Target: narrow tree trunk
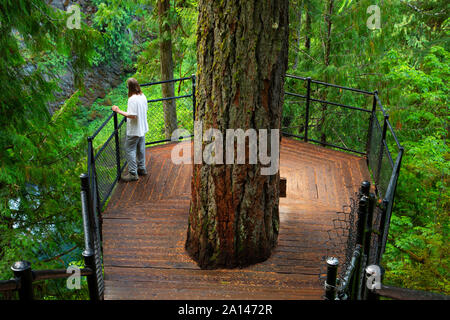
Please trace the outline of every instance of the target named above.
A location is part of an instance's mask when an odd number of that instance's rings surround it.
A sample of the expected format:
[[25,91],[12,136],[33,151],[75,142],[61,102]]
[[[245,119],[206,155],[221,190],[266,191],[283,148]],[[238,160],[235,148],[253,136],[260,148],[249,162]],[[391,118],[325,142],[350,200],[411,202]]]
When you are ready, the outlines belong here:
[[325,20],[327,24],[327,37],[325,43],[325,51],[324,62],[326,66],[329,66],[330,62],[331,44],[331,34],[332,22],[333,4],[334,0],[328,0],[327,7],[327,11],[325,15]]
[[311,5],[310,1],[312,0],[307,0],[306,3],[306,13],[305,32],[305,47],[306,51],[309,55],[310,52],[311,42],[311,25],[312,21],[311,14]]
[[[325,20],[327,28],[327,34],[326,38],[324,42],[324,63],[327,68],[330,64],[331,45],[332,43],[331,36],[332,26],[333,0],[328,0],[326,10],[325,16]],[[326,135],[324,131],[323,132],[326,119],[327,111],[327,104],[322,104],[321,113],[321,117],[319,127],[321,134],[320,140],[323,146],[326,142]],[[321,100],[327,100],[327,92],[325,89],[321,95]],[[327,74],[326,75],[324,81],[329,83],[329,78]]]
[[296,11],[297,11],[297,15],[298,24],[296,32],[295,57],[294,64],[292,68],[294,70],[296,70],[298,65],[300,56],[299,52],[300,46],[301,31],[302,23],[302,13],[303,9],[304,1],[302,1]]
[[[160,62],[161,80],[169,80],[173,79],[173,65],[172,48],[171,29],[169,20],[170,0],[158,0],[159,25],[160,39]],[[165,137],[170,138],[172,133],[177,127],[177,116],[175,99],[163,101],[165,128]],[[174,91],[174,82],[162,84],[162,96],[163,98],[175,96]]]
[[[196,116],[203,121],[203,131],[213,127],[221,132],[225,140],[225,129],[280,129],[284,79],[288,59],[288,0],[244,1],[214,1],[200,0],[198,5],[197,58],[198,63],[197,76],[198,82]],[[267,259],[276,245],[279,227],[279,171],[273,175],[261,175],[261,164],[249,164],[248,157],[245,164],[194,164],[192,183],[192,196],[186,245],[186,250],[201,268],[211,268],[244,266]],[[268,153],[273,148],[268,137]]]

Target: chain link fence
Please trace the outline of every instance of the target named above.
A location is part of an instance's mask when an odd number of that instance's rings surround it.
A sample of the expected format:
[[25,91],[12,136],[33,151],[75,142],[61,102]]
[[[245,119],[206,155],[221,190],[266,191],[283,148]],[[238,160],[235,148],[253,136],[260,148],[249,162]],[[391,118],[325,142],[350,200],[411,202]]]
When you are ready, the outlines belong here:
[[[117,118],[117,114],[113,112],[103,123],[90,139],[90,143],[92,150],[91,159],[88,164],[94,178],[96,190],[94,190],[97,202],[99,213],[103,210],[116,184],[120,180],[120,175],[126,165],[126,154],[125,150],[126,130],[126,118],[121,118],[120,123]],[[193,134],[194,94],[193,95],[195,80],[193,77],[171,80],[174,86],[176,96],[160,98],[162,94],[161,85],[168,82],[164,81],[142,84],[142,90],[147,97],[158,97],[155,99],[148,99],[147,121],[149,129],[146,135],[146,145],[151,145],[165,143],[171,141],[171,133],[165,133],[164,105],[165,101],[172,101],[175,105],[176,109],[177,127],[185,129]],[[108,134],[105,142],[101,142],[99,137],[105,137],[105,132]]]
[[[175,127],[184,129],[193,134],[194,126],[193,120],[194,114],[194,90],[195,80],[193,77],[183,78],[171,81],[174,86],[175,96],[154,99],[150,99],[148,102],[147,123],[148,121],[149,130],[146,136],[146,145],[162,143],[171,141],[172,132],[166,132],[166,124],[164,112],[165,103],[169,101],[175,105],[177,122]],[[141,86],[144,93],[147,97],[161,97],[162,93],[162,85],[168,82],[162,81],[152,83],[142,84]]]
[[[338,259],[339,263],[337,278],[337,291],[341,297],[345,296],[347,297],[351,296],[350,291],[352,288],[348,284],[351,280],[349,277],[349,270],[356,267],[351,263],[357,246],[358,228],[357,224],[360,217],[358,215],[360,211],[360,200],[362,196],[359,192],[349,199],[349,205],[343,206],[343,210],[336,213],[336,217],[333,220],[333,227],[327,231],[328,237],[325,243],[326,248],[326,252],[322,259],[324,263],[320,267],[319,281],[324,287],[326,282],[327,266],[325,262],[327,258],[334,257]],[[381,221],[386,212],[385,208],[381,204],[376,204],[373,209],[372,215],[367,212],[368,217],[372,217],[372,221],[367,221],[364,230],[370,234],[370,241],[366,244],[370,247],[363,252],[368,252],[368,257],[362,253],[360,270],[364,270],[364,267],[373,264],[379,264],[379,251],[382,241],[383,227]],[[360,272],[358,269],[353,272]]]
[[[126,120],[124,117],[117,126],[117,137],[113,126],[112,132],[106,141],[95,153],[94,158],[95,175],[97,184],[99,208],[101,209],[105,206],[106,202],[119,178],[120,173],[123,169],[126,163],[125,147],[126,131]],[[116,115],[109,121],[117,120]]]
[[[356,226],[358,207],[358,202],[359,194],[355,193],[353,197],[349,199],[349,205],[344,205],[342,211],[337,212],[336,216],[333,220],[333,228],[327,231],[328,237],[325,243],[326,248],[326,252],[322,259],[324,261],[329,257],[335,257],[339,260],[338,283],[342,283],[346,272],[350,265],[353,253],[356,243]],[[325,263],[322,263],[320,269],[319,280],[324,286],[326,278],[326,271],[327,267]]]
[[360,154],[366,153],[369,122],[371,115],[371,92],[338,86],[306,78],[286,75],[285,91],[281,129],[284,135],[302,139],[306,142],[312,142]]

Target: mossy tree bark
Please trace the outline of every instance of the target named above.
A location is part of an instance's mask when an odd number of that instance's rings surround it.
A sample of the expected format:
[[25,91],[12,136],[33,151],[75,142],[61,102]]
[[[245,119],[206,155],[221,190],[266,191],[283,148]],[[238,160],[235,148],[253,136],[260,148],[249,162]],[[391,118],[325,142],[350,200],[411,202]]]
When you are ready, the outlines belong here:
[[[161,80],[169,80],[173,79],[173,67],[172,46],[171,29],[169,11],[170,13],[170,0],[158,0],[159,29],[160,35],[160,62]],[[165,128],[165,137],[170,138],[174,130],[177,129],[177,121],[176,104],[175,99],[163,101]],[[162,84],[162,97],[165,98],[174,96],[174,82]]]
[[[203,132],[211,127],[220,130],[224,138],[226,129],[280,129],[284,81],[288,58],[288,0],[246,1],[212,1],[200,0],[198,4],[199,11],[197,37],[197,68],[196,119],[203,121]],[[194,164],[192,183],[192,196],[186,245],[186,250],[201,268],[230,268],[244,266],[266,260],[277,243],[279,227],[279,173],[272,175],[260,175],[261,163],[249,164],[247,147],[246,164]],[[272,148],[268,138],[268,154]],[[211,142],[204,142],[202,148]]]

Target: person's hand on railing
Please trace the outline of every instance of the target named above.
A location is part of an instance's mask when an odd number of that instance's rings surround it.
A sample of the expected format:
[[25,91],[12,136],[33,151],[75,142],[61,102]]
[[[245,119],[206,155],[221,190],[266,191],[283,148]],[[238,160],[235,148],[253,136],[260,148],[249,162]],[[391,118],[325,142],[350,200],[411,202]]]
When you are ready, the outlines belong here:
[[133,119],[137,118],[137,116],[132,114],[130,114],[121,110],[118,106],[114,105],[111,108],[113,111],[118,113],[128,118]]

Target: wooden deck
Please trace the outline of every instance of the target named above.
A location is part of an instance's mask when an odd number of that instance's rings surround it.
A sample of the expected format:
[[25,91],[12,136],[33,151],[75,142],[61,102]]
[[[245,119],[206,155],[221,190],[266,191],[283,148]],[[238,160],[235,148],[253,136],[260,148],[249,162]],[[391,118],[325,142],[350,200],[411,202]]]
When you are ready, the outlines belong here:
[[148,175],[136,182],[119,183],[103,215],[103,235],[105,286],[105,299],[284,299],[321,299],[324,291],[319,282],[319,275],[322,258],[326,253],[325,243],[328,230],[332,228],[332,219],[359,187],[361,182],[369,177],[365,159],[344,153],[290,139],[282,138],[281,147],[280,174],[287,179],[287,198],[280,198],[280,225],[279,244],[269,260],[246,268],[227,270],[202,270],[189,258],[184,249],[188,220],[192,165],[174,165],[170,158],[172,145],[159,146],[147,149],[147,165]]

